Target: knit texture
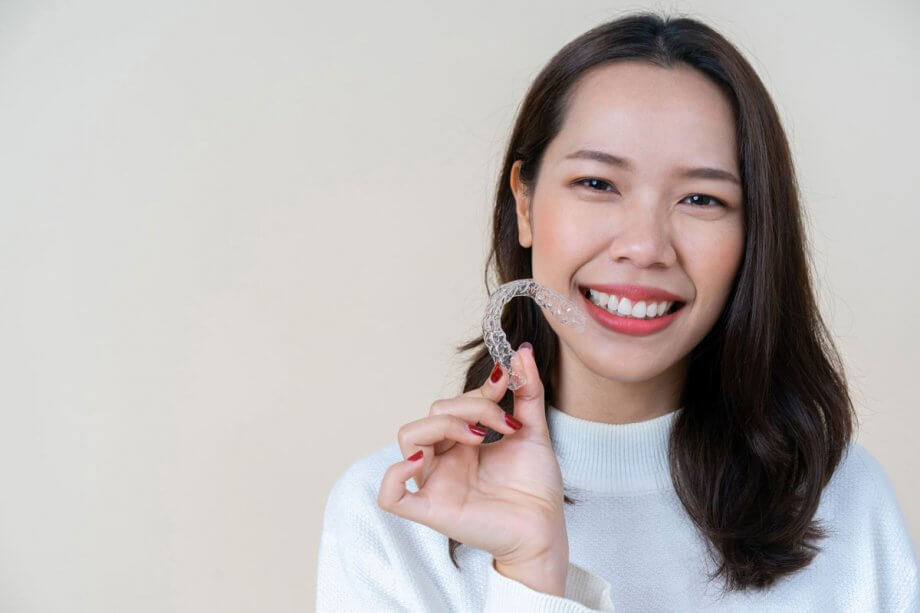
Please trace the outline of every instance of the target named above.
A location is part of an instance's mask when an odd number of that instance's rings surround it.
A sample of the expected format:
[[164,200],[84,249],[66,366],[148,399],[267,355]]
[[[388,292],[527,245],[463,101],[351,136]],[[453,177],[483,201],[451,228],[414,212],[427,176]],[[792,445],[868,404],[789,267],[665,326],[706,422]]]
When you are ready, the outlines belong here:
[[[395,442],[354,462],[335,482],[327,500],[318,556],[316,609],[320,613],[344,611],[471,612],[563,612],[614,611],[618,613],[665,611],[915,612],[920,611],[917,554],[887,474],[873,456],[857,442],[852,442],[821,498],[816,517],[830,535],[817,543],[822,549],[809,566],[765,590],[720,595],[721,583],[707,583],[707,574],[715,568],[702,539],[673,490],[666,456],[669,431],[680,410],[649,420],[628,424],[605,424],[576,418],[548,405],[547,417],[554,450],[561,468],[566,493],[578,503],[564,506],[571,555],[564,597],[539,592],[496,571],[489,553],[462,545],[457,550],[458,571],[448,556],[448,538],[440,532],[379,509],[375,499],[386,468],[404,458]],[[407,489],[418,491],[411,479]]]

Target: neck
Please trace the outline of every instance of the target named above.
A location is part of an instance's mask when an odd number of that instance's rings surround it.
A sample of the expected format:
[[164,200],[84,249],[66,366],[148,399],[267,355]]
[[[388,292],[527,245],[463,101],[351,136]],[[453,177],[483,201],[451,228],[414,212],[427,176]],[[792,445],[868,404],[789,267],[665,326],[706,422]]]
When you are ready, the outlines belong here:
[[603,494],[636,494],[670,489],[672,481],[668,453],[671,429],[682,409],[646,421],[624,424],[608,424],[576,418],[548,403],[547,419],[554,452],[559,462],[566,493],[580,500],[579,490]]
[[625,424],[649,420],[675,411],[680,405],[689,357],[685,358],[654,377],[637,381],[617,380],[606,378],[586,366],[568,348],[564,343],[560,343],[558,357],[553,373],[555,396],[553,404],[567,414],[580,419],[610,424]]

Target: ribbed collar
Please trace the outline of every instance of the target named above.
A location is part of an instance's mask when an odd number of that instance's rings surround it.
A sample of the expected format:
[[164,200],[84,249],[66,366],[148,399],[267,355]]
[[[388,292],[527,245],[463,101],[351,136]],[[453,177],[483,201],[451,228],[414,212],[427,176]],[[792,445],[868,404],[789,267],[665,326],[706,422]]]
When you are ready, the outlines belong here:
[[667,460],[667,450],[671,426],[682,408],[649,420],[625,424],[610,424],[585,420],[568,415],[552,405],[547,405],[547,420],[553,447],[560,465],[565,487],[605,494],[627,494],[658,490],[671,487],[670,471]]

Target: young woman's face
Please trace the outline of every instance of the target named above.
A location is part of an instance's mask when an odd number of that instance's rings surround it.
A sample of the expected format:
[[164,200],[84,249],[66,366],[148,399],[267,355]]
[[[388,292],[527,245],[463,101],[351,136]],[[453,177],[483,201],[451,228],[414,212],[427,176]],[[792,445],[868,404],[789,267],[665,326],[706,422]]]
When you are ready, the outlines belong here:
[[[726,302],[744,250],[743,203],[733,114],[729,100],[708,78],[687,65],[667,69],[632,60],[601,66],[586,73],[575,87],[562,129],[546,149],[533,191],[527,191],[518,179],[518,162],[512,172],[512,187],[517,203],[519,244],[532,248],[533,277],[566,296],[589,314],[585,330],[581,333],[547,318],[563,345],[562,351],[601,377],[622,381],[643,381],[656,377],[681,362],[714,325]],[[639,302],[636,297],[624,306],[621,296],[610,315],[594,310],[584,296],[587,289],[619,284],[636,285],[668,291],[685,303],[662,330],[615,314]],[[638,324],[639,334],[628,334],[623,326]],[[688,172],[699,167],[717,170]]]

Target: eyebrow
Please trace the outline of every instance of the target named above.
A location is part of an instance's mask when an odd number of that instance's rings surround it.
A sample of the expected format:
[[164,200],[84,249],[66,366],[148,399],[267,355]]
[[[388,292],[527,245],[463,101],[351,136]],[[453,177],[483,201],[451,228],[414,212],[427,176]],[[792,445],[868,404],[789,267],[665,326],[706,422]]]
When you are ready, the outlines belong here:
[[[634,171],[634,165],[626,159],[603,151],[583,149],[567,155],[565,159],[587,159],[597,161],[622,168],[628,171]],[[722,180],[741,185],[740,180],[731,172],[717,168],[707,167],[697,167],[693,168],[684,168],[680,170],[680,177]]]

